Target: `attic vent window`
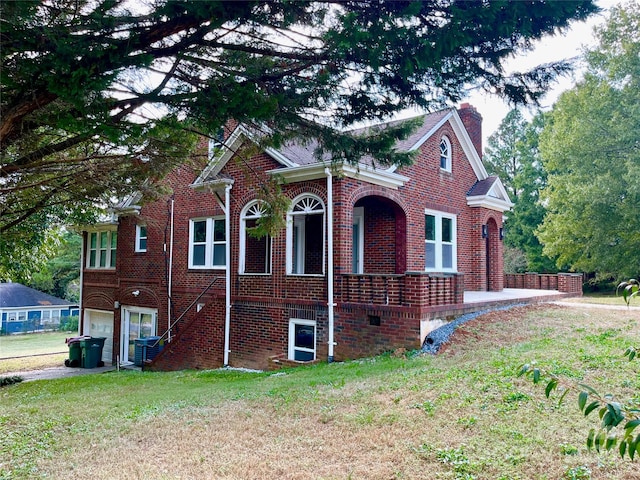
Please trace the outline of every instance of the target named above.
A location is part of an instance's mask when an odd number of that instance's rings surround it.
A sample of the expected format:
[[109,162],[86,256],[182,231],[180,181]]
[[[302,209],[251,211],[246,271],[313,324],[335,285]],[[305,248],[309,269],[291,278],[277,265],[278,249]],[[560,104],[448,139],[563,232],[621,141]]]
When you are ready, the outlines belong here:
[[221,127],[213,136],[209,137],[208,148],[208,156],[210,160],[218,153],[222,146],[224,141],[224,131]]
[[451,144],[448,138],[446,136],[441,138],[440,145],[440,169],[449,172],[451,172],[452,167],[451,166],[452,163],[451,158]]

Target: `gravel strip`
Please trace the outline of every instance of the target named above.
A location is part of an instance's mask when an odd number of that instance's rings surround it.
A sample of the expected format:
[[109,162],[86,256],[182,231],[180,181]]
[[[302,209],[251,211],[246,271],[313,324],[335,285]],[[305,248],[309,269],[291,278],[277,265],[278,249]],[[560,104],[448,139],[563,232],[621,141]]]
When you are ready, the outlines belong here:
[[458,325],[465,323],[477,317],[490,312],[507,310],[519,306],[526,305],[523,303],[517,303],[478,311],[462,315],[449,323],[438,328],[432,331],[426,336],[421,349],[422,353],[432,354],[433,355],[437,354],[442,345],[448,342]]

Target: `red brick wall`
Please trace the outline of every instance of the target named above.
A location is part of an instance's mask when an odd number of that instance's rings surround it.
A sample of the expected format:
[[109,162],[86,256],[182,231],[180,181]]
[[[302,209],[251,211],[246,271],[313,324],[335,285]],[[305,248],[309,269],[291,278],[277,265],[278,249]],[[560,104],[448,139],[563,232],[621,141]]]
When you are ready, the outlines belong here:
[[416,349],[420,347],[420,315],[408,309],[392,309],[379,306],[354,306],[344,305],[336,310],[335,323],[335,340],[337,344],[334,354],[335,360],[340,361],[379,354],[383,352],[399,348]]
[[176,328],[173,340],[166,344],[164,348],[147,369],[154,370],[209,369],[221,367],[223,363],[224,337],[224,315],[225,303],[224,298],[210,299],[205,307],[199,312],[194,312],[187,321]]
[[435,274],[423,272],[409,272],[405,275],[379,275],[367,274],[363,275],[349,274],[341,275],[336,281],[336,298],[342,302],[350,304],[358,303],[374,305],[420,307],[428,306],[461,304],[464,300],[464,276],[459,274]]
[[578,273],[540,274],[531,272],[522,274],[504,274],[504,281],[505,288],[516,288],[550,290],[557,290],[563,293],[569,293],[581,296],[582,294],[583,275]]
[[458,111],[458,113],[469,135],[478,155],[482,158],[483,153],[482,146],[482,116],[474,107],[467,103],[463,103]]

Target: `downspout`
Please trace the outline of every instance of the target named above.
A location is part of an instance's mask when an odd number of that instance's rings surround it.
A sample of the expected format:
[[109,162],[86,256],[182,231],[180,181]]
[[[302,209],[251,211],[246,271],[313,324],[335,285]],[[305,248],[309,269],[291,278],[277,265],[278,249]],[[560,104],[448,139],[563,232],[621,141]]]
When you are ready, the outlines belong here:
[[327,213],[328,219],[327,223],[328,227],[327,232],[328,259],[327,264],[327,273],[328,279],[327,283],[328,309],[328,356],[327,361],[331,364],[334,360],[334,309],[335,305],[334,300],[334,269],[333,246],[333,200],[332,175],[330,169],[326,167],[325,172],[327,176]]
[[229,363],[230,343],[230,332],[231,310],[231,245],[230,236],[231,232],[230,211],[230,193],[232,186],[230,183],[225,186],[225,229],[226,233],[225,256],[226,260],[225,289],[225,301],[226,305],[225,312],[224,350],[223,359],[223,365],[227,367]]
[[167,281],[168,285],[168,303],[167,305],[168,309],[167,313],[168,323],[168,330],[167,341],[171,342],[172,337],[171,332],[171,328],[172,298],[172,271],[173,255],[174,233],[174,200],[172,197],[171,201],[170,220],[169,256],[168,279]]

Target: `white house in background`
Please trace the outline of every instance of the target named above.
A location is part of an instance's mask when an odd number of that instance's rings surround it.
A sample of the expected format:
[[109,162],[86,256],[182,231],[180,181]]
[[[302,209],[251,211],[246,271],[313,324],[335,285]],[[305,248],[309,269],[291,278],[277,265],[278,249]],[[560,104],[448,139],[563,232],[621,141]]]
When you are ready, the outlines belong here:
[[10,334],[43,331],[57,329],[64,317],[79,316],[79,309],[78,305],[63,299],[58,298],[18,283],[0,283],[0,327],[3,333]]

